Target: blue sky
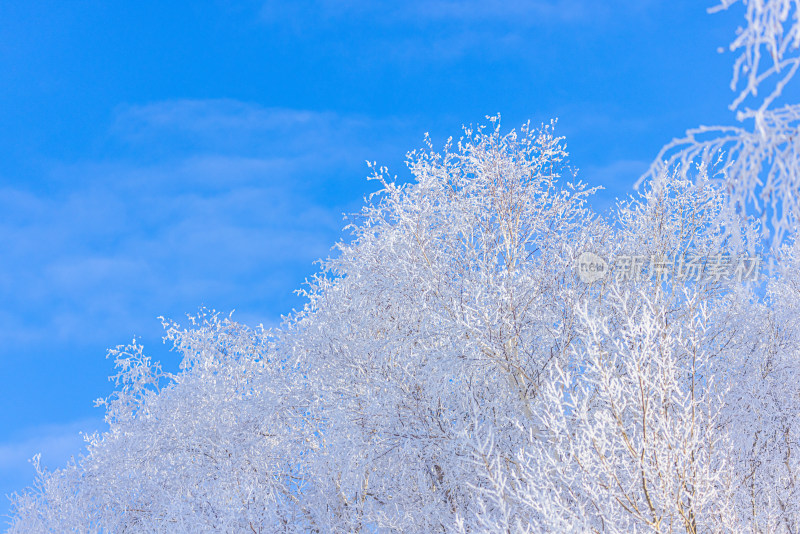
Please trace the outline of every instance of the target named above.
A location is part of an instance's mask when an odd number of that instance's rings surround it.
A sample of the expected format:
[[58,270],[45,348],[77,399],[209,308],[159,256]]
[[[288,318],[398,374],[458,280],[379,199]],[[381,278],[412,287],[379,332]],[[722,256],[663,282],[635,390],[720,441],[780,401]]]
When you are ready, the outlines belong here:
[[501,113],[506,128],[558,118],[558,132],[566,136],[572,162],[585,182],[607,187],[596,203],[601,210],[616,196],[626,195],[662,145],[697,124],[729,123],[731,55],[716,52],[731,40],[742,13],[705,14],[711,2],[692,0],[496,0],[373,2],[339,0],[151,2],[62,1],[0,2],[0,382],[0,495],[32,483],[33,470],[25,460],[41,450],[44,464],[56,468],[81,449],[78,432],[101,428],[102,414],[92,401],[111,393],[112,362],[104,358],[106,349],[138,336],[153,356],[174,367],[175,359],[161,343],[160,315],[179,319],[205,305],[251,324],[273,324],[303,301],[292,294],[341,235],[342,213],[356,211],[375,184],[366,181],[366,160],[375,160],[405,180],[404,153],[421,145],[425,131],[438,143],[490,114]]

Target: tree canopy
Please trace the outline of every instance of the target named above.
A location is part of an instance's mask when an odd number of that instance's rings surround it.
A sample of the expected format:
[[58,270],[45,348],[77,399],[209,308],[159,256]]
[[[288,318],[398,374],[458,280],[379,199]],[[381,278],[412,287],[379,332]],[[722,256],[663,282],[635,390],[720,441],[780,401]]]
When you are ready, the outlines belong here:
[[[109,431],[88,437],[84,455],[53,473],[38,469],[36,485],[15,497],[11,532],[589,532],[794,532],[800,529],[799,447],[800,433],[800,248],[795,239],[799,177],[793,132],[797,104],[776,105],[800,62],[799,5],[789,0],[742,0],[747,20],[730,49],[742,51],[733,68],[739,127],[695,130],[664,148],[635,196],[619,202],[610,216],[595,214],[589,204],[594,191],[570,169],[565,145],[553,123],[504,131],[495,116],[437,150],[430,141],[407,157],[412,180],[398,185],[385,169],[372,165],[378,190],[351,221],[349,233],[303,291],[307,304],[277,329],[251,328],[206,310],[183,326],[164,319],[166,338],[182,360],[178,373],[164,372],[137,342],[110,351],[118,370],[115,393],[97,403],[105,407]],[[754,109],[743,107],[768,83],[772,85]]]

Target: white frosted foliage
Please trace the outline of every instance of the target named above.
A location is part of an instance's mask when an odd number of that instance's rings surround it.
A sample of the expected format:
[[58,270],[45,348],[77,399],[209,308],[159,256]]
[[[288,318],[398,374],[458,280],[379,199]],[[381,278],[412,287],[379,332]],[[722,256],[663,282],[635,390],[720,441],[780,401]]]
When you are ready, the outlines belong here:
[[[374,171],[379,190],[352,219],[350,240],[341,242],[303,292],[308,304],[276,330],[253,329],[206,311],[185,328],[165,320],[166,338],[181,361],[179,372],[165,373],[136,342],[109,352],[117,364],[116,393],[101,401],[110,430],[90,437],[83,457],[53,473],[40,470],[34,487],[14,497],[12,532],[470,532],[796,532],[800,526],[798,443],[800,259],[792,243],[772,252],[763,277],[752,281],[706,276],[690,280],[616,276],[612,268],[621,256],[758,255],[758,224],[740,216],[736,238],[730,232],[728,189],[701,168],[696,179],[664,170],[605,220],[592,212],[587,203],[593,193],[569,170],[564,142],[551,125],[503,133],[496,117],[485,127],[470,128],[439,152],[430,145],[408,155],[411,182],[399,186],[381,168]],[[588,258],[611,269],[609,275],[581,279],[575,265]]]

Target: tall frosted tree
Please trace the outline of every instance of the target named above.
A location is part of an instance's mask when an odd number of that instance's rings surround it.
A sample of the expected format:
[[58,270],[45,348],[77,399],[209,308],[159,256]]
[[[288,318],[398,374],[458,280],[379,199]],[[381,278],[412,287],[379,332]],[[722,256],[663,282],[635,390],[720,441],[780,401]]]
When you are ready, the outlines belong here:
[[429,149],[410,155],[409,166],[416,181],[404,186],[394,185],[379,170],[374,177],[382,186],[380,201],[367,206],[353,227],[354,236],[325,267],[308,292],[310,304],[294,323],[286,338],[300,364],[308,366],[310,389],[318,393],[318,420],[328,448],[314,459],[326,464],[312,470],[325,475],[314,486],[325,489],[320,496],[327,510],[336,510],[334,531],[354,531],[368,516],[371,523],[404,531],[442,531],[452,524],[452,515],[470,508],[473,497],[464,483],[473,480],[461,436],[475,410],[500,433],[509,422],[508,411],[530,415],[535,411],[542,379],[549,366],[567,356],[574,333],[574,306],[589,289],[572,275],[571,266],[582,250],[599,246],[607,229],[585,206],[588,193],[581,184],[560,183],[565,172],[562,140],[554,136],[550,126],[538,131],[526,127],[503,136],[498,128],[468,130],[455,147],[449,144],[441,154]]

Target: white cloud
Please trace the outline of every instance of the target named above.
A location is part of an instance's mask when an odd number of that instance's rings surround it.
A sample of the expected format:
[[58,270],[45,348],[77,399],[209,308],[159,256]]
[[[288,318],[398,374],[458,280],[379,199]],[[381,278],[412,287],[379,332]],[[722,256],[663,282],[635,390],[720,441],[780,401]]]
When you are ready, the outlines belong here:
[[212,99],[208,100],[179,100],[132,106],[119,106],[112,129],[114,135],[132,144],[147,144],[168,141],[171,148],[183,148],[195,152],[206,150],[216,153],[232,153],[240,156],[257,154],[262,156],[290,158],[313,155],[328,157],[351,157],[361,151],[372,149],[388,138],[394,139],[394,132],[409,128],[409,123],[398,118],[374,118],[355,114],[345,115],[335,113],[281,108],[268,108],[229,99]]
[[593,0],[411,0],[404,2],[359,2],[348,0],[307,0],[296,2],[283,2],[279,0],[270,0],[262,6],[261,15],[266,21],[285,24],[303,18],[310,24],[320,20],[336,20],[346,18],[371,18],[374,24],[384,26],[400,24],[415,26],[433,21],[438,22],[467,21],[481,24],[500,22],[516,26],[540,26],[544,24],[567,22],[585,22],[600,16],[605,17],[621,11],[640,13],[648,9],[653,2],[649,0],[612,0],[601,2]]
[[[563,40],[554,35],[566,32],[577,40],[608,33],[641,23],[653,14],[654,0],[509,0],[411,0],[403,2],[358,2],[346,0],[299,0],[292,2],[269,0],[261,6],[260,19],[277,35],[285,34],[293,44],[306,40],[320,50],[361,63],[382,65],[389,61],[405,65],[450,62],[463,59],[510,60],[535,63],[540,53]],[[357,41],[359,46],[350,46]]]
[[[0,443],[0,473],[16,472],[22,468],[27,472],[32,475],[33,471],[27,462],[36,454],[41,454],[42,466],[53,469],[65,464],[70,457],[79,455],[84,450],[84,440],[81,433],[90,434],[96,431],[103,431],[105,424],[100,416],[96,418],[86,418],[64,424],[50,424],[33,427],[17,432],[16,439]],[[0,480],[8,478],[0,474]],[[27,476],[32,480],[34,476]]]
[[[404,136],[417,141],[422,137],[401,120],[338,115],[333,113],[267,108],[230,100],[185,100],[119,108],[109,142],[119,155],[112,159],[53,165],[45,180],[56,185],[45,190],[7,189],[0,194],[0,209],[4,214],[0,235],[5,248],[0,260],[0,304],[0,342],[8,348],[42,351],[48,343],[91,343],[93,338],[126,342],[132,334],[158,333],[158,314],[180,317],[204,304],[226,312],[235,307],[242,312],[238,317],[268,323],[288,312],[293,290],[316,269],[311,262],[328,254],[343,225],[341,212],[358,210],[363,195],[375,187],[367,183],[365,159],[400,158],[395,146],[409,146],[411,141],[396,141]],[[102,348],[91,357],[102,357]]]

